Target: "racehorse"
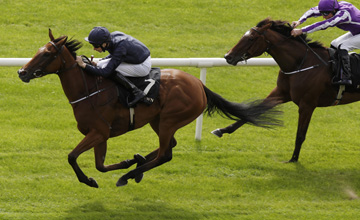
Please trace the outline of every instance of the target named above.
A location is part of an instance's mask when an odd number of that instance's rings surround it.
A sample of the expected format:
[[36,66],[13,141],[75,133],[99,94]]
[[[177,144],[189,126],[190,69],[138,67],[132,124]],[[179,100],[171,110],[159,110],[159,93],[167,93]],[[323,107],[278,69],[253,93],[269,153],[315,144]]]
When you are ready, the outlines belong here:
[[264,127],[270,127],[279,123],[277,118],[279,111],[273,108],[277,103],[272,101],[268,102],[235,103],[226,100],[203,85],[201,81],[195,77],[182,71],[173,69],[165,69],[161,71],[161,80],[159,96],[152,105],[138,104],[135,108],[134,129],[137,129],[149,123],[158,136],[159,140],[159,148],[148,154],[145,158],[140,155],[135,155],[134,158],[110,165],[104,165],[107,148],[107,139],[124,134],[129,131],[130,115],[130,110],[118,101],[117,87],[112,80],[89,75],[83,72],[76,62],[76,52],[81,46],[80,41],[69,39],[66,35],[55,39],[50,29],[49,36],[51,41],[40,48],[33,58],[18,71],[21,81],[28,82],[32,79],[41,77],[51,73],[56,73],[59,77],[65,94],[72,106],[79,130],[85,137],[68,155],[68,161],[75,172],[79,181],[93,187],[98,187],[97,182],[92,178],[88,178],[78,165],[77,160],[80,154],[94,147],[96,169],[102,172],[128,168],[137,163],[137,167],[124,175],[117,181],[117,186],[127,185],[129,179],[135,179],[136,182],[140,182],[144,172],[156,167],[172,159],[172,148],[176,146],[177,142],[174,137],[176,131],[194,120],[205,110],[210,115],[216,112],[230,119],[246,121],[253,125]]
[[[297,162],[299,158],[300,150],[305,138],[312,115],[316,107],[322,107],[331,106],[339,102],[338,92],[339,86],[332,85],[332,68],[329,62],[330,58],[329,50],[318,42],[310,42],[306,35],[304,34],[295,38],[290,35],[292,28],[286,21],[275,21],[268,18],[258,23],[257,25],[246,32],[239,41],[225,56],[226,61],[230,64],[235,65],[240,61],[245,61],[253,57],[259,56],[265,52],[271,55],[280,67],[276,86],[264,100],[276,100],[280,103],[285,103],[291,101],[298,105],[299,111],[298,125],[294,151],[292,157],[289,162]],[[238,121],[233,124],[225,128],[214,130],[212,133],[220,137],[225,133],[231,133],[242,126],[246,122]],[[355,92],[351,93],[345,91],[341,100],[340,104],[348,104],[360,100],[360,93]]]

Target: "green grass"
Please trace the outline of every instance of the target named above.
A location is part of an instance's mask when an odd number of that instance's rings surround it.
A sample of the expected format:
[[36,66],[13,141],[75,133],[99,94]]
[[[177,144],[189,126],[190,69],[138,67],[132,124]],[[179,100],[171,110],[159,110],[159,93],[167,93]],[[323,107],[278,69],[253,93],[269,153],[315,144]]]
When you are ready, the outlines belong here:
[[[114,183],[128,170],[101,173],[96,170],[92,151],[82,154],[77,161],[87,175],[96,179],[101,188],[95,189],[79,183],[67,160],[67,154],[84,138],[77,129],[71,108],[64,95],[58,78],[54,75],[44,77],[25,84],[18,79],[16,72],[20,67],[0,67],[0,188],[0,219],[137,219],[310,219],[354,219],[360,215],[360,200],[351,200],[351,192],[360,195],[360,141],[357,137],[359,132],[359,103],[343,106],[316,109],[297,164],[282,163],[290,159],[294,146],[297,121],[297,105],[289,103],[282,105],[284,126],[275,130],[267,130],[246,125],[235,133],[219,139],[209,133],[213,129],[226,126],[232,122],[217,116],[212,118],[204,117],[202,142],[194,141],[195,122],[176,132],[178,143],[171,162],[145,173],[144,179],[139,185],[132,181],[125,187],[117,188]],[[0,57],[32,57],[41,46],[48,42],[48,28],[52,28],[54,36],[67,35],[83,41],[93,26],[104,25],[112,31],[121,30],[138,38],[148,45],[154,58],[171,57],[221,57],[238,41],[242,34],[261,20],[269,16],[275,19],[296,20],[309,8],[317,4],[312,1],[281,0],[277,1],[243,0],[230,1],[210,0],[195,1],[187,0],[162,1],[154,0],[101,1],[36,1],[0,0],[1,15],[0,20]],[[278,67],[218,67],[208,69],[207,87],[228,99],[239,102],[254,98],[263,98],[271,91],[276,82]],[[141,129],[110,140],[106,164],[115,163],[132,157],[134,153],[147,154],[158,146],[157,138],[148,125]],[[312,34],[312,38],[327,45],[343,31],[332,29]],[[88,44],[84,44],[79,53],[99,57],[104,54],[96,54]],[[200,69],[187,67],[182,69],[198,77]]]

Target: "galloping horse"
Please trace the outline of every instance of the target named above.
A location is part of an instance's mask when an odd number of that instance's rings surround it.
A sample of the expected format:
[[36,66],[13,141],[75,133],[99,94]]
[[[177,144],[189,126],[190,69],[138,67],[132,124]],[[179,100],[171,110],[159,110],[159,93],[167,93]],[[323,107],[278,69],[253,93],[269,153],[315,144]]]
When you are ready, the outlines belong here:
[[73,111],[78,124],[78,129],[86,137],[68,154],[68,161],[77,175],[79,181],[93,187],[98,187],[97,182],[92,178],[88,178],[79,167],[76,160],[81,153],[93,148],[95,153],[96,168],[102,172],[128,168],[137,163],[137,167],[124,175],[119,179],[116,185],[121,186],[126,185],[129,179],[135,178],[135,182],[140,182],[144,172],[156,167],[172,159],[172,149],[177,143],[174,137],[175,132],[180,128],[188,124],[198,117],[205,109],[209,115],[217,112],[230,119],[245,121],[260,127],[268,127],[280,123],[276,117],[279,112],[273,108],[277,104],[273,102],[253,102],[249,104],[229,102],[203,85],[201,81],[195,77],[180,70],[170,69],[161,71],[161,82],[159,96],[152,105],[138,104],[135,109],[134,130],[149,123],[159,138],[159,148],[144,157],[136,155],[131,159],[110,165],[104,165],[107,148],[107,139],[129,132],[130,110],[122,105],[118,100],[117,94],[118,90],[114,82],[110,80],[88,75],[75,63],[76,51],[82,46],[78,40],[68,40],[67,35],[55,39],[49,29],[50,42],[41,47],[32,59],[18,71],[19,76],[22,81],[27,82],[34,78],[38,78],[51,73],[56,73],[59,77],[65,94],[72,105]]
[[[284,21],[274,21],[268,18],[262,21],[245,33],[240,40],[225,56],[226,61],[230,64],[235,65],[240,61],[244,61],[250,58],[258,56],[266,52],[272,56],[280,68],[276,86],[265,100],[277,100],[281,103],[285,103],[292,100],[298,106],[299,112],[298,125],[295,144],[295,149],[289,162],[294,162],[298,161],[301,147],[305,139],[307,131],[313,112],[316,107],[321,107],[332,106],[337,98],[337,92],[339,87],[332,85],[332,69],[329,63],[330,57],[328,49],[317,42],[311,42],[304,34],[296,38],[292,37],[290,33],[293,28]],[[232,133],[246,122],[238,121],[233,124],[225,128],[215,130],[212,133],[220,137],[225,133]],[[341,100],[340,104],[346,104],[360,100],[360,93],[349,93],[345,91]]]

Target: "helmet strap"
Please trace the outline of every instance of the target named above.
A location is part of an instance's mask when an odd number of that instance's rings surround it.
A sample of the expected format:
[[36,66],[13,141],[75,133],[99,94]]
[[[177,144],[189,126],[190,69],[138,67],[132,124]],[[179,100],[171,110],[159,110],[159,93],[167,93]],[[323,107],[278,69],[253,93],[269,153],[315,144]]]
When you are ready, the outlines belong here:
[[107,41],[105,46],[104,48],[102,43],[100,46],[103,52],[105,52],[109,45],[109,44]]

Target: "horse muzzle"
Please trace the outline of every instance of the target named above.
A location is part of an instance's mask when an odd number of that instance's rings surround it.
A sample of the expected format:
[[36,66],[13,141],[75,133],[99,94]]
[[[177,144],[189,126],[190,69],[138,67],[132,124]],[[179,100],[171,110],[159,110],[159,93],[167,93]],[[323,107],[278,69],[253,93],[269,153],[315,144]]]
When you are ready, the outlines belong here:
[[241,56],[234,56],[230,54],[225,54],[225,56],[224,57],[227,63],[232,65],[236,66],[238,62],[243,61],[248,59],[248,54],[246,53]]
[[21,68],[20,70],[19,68],[18,72],[17,70],[19,78],[24,82],[27,83],[29,83],[32,78],[35,78],[31,76],[34,74],[31,74],[27,71]]

